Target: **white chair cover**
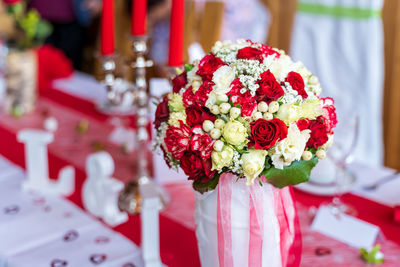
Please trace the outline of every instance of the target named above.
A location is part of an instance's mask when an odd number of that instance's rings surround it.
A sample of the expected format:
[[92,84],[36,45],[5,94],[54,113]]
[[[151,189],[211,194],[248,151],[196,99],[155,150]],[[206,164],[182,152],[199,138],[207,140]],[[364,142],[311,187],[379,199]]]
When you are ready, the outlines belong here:
[[383,29],[380,14],[384,0],[299,0],[298,5],[298,11],[295,19],[291,50],[291,54],[295,60],[301,60],[313,73],[319,77],[323,91],[323,95],[334,97],[338,112],[339,128],[340,122],[353,113],[357,112],[360,118],[358,141],[354,155],[356,160],[375,165],[381,164],[383,152],[382,131],[382,100],[384,67],[383,56]]

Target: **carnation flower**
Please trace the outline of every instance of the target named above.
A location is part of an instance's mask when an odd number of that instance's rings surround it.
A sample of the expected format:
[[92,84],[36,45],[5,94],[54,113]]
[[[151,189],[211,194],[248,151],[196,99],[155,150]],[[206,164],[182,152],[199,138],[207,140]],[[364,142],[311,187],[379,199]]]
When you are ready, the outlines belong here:
[[287,137],[284,139],[278,142],[276,146],[272,149],[270,153],[273,165],[279,169],[283,169],[284,166],[289,166],[292,162],[296,160],[300,160],[301,157],[305,149],[307,141],[310,137],[310,130],[306,130],[300,131],[296,124],[291,124],[289,127]]
[[199,151],[202,159],[209,159],[213,150],[213,146],[214,142],[209,135],[203,132],[200,126],[195,127],[197,128],[191,129],[194,134],[191,139],[190,143],[190,147],[192,151]]
[[243,124],[237,121],[229,121],[229,122],[225,124],[222,134],[224,138],[228,143],[236,146],[244,143],[248,135],[247,134],[247,130]]
[[235,78],[235,73],[231,67],[227,66],[222,66],[214,72],[212,80],[215,84],[214,88],[213,93],[218,94],[226,94],[230,89],[230,85]]
[[174,126],[170,126],[166,132],[166,135],[164,139],[165,144],[168,150],[172,155],[174,159],[178,160],[181,159],[185,151],[189,149],[189,139],[191,132],[190,128],[181,121],[179,121],[179,127]]
[[334,101],[332,98],[328,97],[326,98],[321,98],[322,110],[322,115],[324,118],[328,126],[328,130],[330,134],[333,134],[333,128],[336,127],[337,121],[336,109],[334,106]]

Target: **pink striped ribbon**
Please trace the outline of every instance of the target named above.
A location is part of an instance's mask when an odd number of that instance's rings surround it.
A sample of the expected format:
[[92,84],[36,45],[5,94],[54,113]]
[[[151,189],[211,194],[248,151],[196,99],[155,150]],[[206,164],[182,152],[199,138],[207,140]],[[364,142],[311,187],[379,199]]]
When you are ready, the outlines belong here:
[[248,266],[255,267],[262,267],[262,255],[263,233],[263,201],[261,188],[254,189],[254,186],[260,186],[258,185],[249,186],[249,196],[250,218],[250,222],[249,245],[249,249]]
[[233,174],[225,173],[220,176],[218,185],[217,208],[217,227],[218,243],[218,247],[219,267],[233,267],[232,245],[231,222],[231,203],[232,181],[234,178]]
[[[299,266],[301,255],[301,237],[297,215],[290,188],[279,189],[273,188],[274,200],[275,205],[274,209],[279,224],[280,238],[280,246],[282,266],[288,266],[292,267]],[[217,224],[218,246],[219,267],[233,267],[231,216],[231,204],[232,184],[237,177],[229,173],[221,175],[218,186],[217,207]],[[248,267],[262,267],[262,250],[264,230],[263,227],[263,196],[264,190],[259,190],[253,186],[249,186],[249,210],[250,222]]]

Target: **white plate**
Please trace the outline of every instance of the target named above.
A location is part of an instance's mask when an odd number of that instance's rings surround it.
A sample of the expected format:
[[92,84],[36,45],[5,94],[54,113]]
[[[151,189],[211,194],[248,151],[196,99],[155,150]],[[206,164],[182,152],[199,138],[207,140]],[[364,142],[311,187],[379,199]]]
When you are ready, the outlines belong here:
[[296,188],[304,192],[309,193],[314,195],[325,196],[333,196],[337,194],[343,194],[349,192],[352,188],[356,181],[356,176],[352,173],[348,171],[345,176],[343,180],[343,185],[340,186],[340,190],[337,189],[339,189],[336,185],[335,183],[325,184],[318,183],[314,182],[308,182],[296,185],[295,188]]

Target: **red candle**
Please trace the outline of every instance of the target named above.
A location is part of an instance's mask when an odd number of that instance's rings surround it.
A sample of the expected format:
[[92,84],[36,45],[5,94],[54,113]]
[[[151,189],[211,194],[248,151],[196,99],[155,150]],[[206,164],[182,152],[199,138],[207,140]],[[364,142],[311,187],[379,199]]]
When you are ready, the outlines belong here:
[[101,21],[101,54],[105,56],[110,55],[114,53],[114,0],[103,0],[102,14]]
[[184,35],[183,37],[184,29],[184,0],[172,0],[172,4],[170,26],[169,52],[168,65],[174,67],[183,65],[183,57]]
[[147,4],[147,0],[133,0],[132,9],[131,31],[132,36],[142,36],[146,34],[146,22]]

